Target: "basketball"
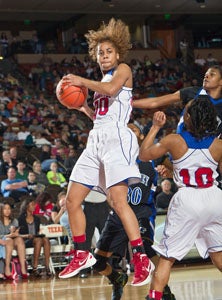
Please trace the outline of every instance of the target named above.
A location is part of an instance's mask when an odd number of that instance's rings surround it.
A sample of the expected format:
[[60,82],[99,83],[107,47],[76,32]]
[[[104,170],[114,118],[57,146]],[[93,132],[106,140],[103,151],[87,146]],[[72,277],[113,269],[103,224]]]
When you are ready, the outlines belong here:
[[83,87],[75,86],[73,85],[69,86],[65,84],[60,80],[56,88],[56,94],[57,98],[61,104],[70,109],[73,109],[81,107],[85,101],[86,98],[88,94],[87,88]]

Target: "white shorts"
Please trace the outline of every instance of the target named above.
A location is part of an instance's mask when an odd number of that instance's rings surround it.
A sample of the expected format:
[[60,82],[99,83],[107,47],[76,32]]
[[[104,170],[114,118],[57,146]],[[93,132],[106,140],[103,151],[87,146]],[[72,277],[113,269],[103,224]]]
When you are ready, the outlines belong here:
[[156,251],[164,257],[173,258],[180,260],[188,253],[194,244],[195,244],[199,253],[202,258],[206,258],[209,256],[209,252],[217,252],[222,251],[222,190],[221,190],[215,186],[203,189],[187,188],[180,188],[176,194],[173,197],[169,206],[164,230],[162,239],[158,245],[152,246]]
[[139,149],[137,139],[135,135],[128,127],[122,126],[110,126],[110,123],[109,126],[105,126],[94,128],[91,130],[89,135],[86,148],[81,155],[74,167],[69,180],[92,186],[100,186],[104,191],[110,187],[127,179],[129,185],[139,182],[141,177],[136,161]]

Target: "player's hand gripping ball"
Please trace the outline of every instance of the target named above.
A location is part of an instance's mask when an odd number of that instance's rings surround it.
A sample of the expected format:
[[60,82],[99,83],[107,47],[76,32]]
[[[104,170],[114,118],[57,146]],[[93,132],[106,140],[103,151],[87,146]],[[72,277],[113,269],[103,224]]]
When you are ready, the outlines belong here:
[[60,80],[56,88],[56,94],[57,98],[61,104],[70,109],[77,109],[83,105],[87,97],[88,93],[88,89],[84,87],[75,86],[73,85],[69,86]]

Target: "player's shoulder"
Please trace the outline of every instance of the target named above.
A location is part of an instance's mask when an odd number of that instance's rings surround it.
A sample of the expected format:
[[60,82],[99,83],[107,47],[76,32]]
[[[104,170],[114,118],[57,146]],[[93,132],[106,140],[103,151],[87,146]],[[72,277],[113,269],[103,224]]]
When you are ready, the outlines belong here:
[[127,70],[131,72],[131,70],[130,66],[126,63],[123,62],[119,64],[118,65],[116,69],[117,70],[121,70],[124,69],[122,70]]
[[191,87],[186,87],[181,89],[180,92],[180,97],[184,104],[185,104],[191,100],[197,97],[197,96],[200,92],[202,88],[198,86],[189,86]]

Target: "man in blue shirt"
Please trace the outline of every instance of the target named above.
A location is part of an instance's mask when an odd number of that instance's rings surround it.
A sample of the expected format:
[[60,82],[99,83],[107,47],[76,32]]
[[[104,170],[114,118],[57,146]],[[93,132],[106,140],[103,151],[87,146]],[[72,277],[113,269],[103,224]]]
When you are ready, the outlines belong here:
[[11,197],[16,201],[14,202],[19,202],[21,196],[28,194],[27,185],[27,181],[25,180],[20,179],[16,179],[16,170],[14,167],[10,167],[7,172],[8,179],[2,180],[1,187],[1,192],[4,198],[5,197]]

